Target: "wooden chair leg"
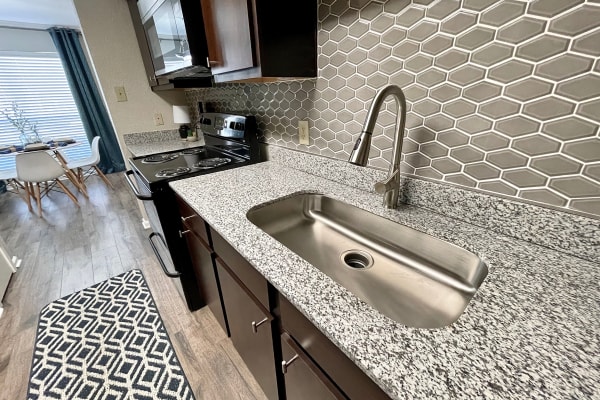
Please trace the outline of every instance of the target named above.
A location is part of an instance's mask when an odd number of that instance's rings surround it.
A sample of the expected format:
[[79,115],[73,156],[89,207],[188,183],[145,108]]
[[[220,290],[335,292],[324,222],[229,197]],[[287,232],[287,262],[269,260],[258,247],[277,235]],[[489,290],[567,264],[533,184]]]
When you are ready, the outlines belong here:
[[108,179],[96,165],[93,166],[93,167],[102,180],[112,189],[114,189],[114,187],[110,181]]
[[55,181],[73,202],[79,207],[79,204],[76,198],[70,190],[58,179],[55,180]]
[[28,210],[33,213],[33,209],[31,204],[32,190],[31,183],[29,182],[24,182],[25,196],[24,200],[27,202]]
[[42,206],[41,202],[42,198],[40,187],[40,183],[38,181],[35,186],[35,195],[37,199],[38,211],[40,218],[42,215]]

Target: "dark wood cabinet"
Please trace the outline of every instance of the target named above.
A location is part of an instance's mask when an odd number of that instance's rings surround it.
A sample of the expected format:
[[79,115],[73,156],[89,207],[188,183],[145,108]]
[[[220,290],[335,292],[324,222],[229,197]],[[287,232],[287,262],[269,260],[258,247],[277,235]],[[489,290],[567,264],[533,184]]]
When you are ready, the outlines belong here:
[[279,398],[275,366],[274,344],[271,324],[273,317],[270,313],[233,273],[220,258],[216,258],[216,263],[220,281],[232,341],[236,349],[254,376],[268,398],[275,400]]
[[271,81],[289,78],[312,78],[317,76],[317,2],[301,0],[286,1],[266,0],[202,0],[202,10],[208,46],[209,61],[215,82],[250,81]]
[[345,400],[347,399],[336,386],[319,367],[294,340],[291,336],[284,332],[281,336],[281,343],[283,360],[282,363],[282,371],[285,382],[286,400],[303,400],[307,399],[316,400]]

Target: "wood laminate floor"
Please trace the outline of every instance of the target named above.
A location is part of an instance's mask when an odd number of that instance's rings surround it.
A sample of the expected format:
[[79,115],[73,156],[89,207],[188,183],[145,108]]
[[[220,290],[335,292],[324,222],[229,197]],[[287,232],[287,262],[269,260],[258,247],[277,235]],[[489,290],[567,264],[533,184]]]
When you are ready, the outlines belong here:
[[78,194],[79,209],[63,193],[55,192],[43,200],[44,218],[29,212],[24,201],[13,193],[0,194],[0,234],[13,254],[23,259],[21,268],[13,276],[3,301],[4,313],[0,320],[0,399],[12,400],[25,399],[39,310],[49,302],[136,267],[143,271],[173,344],[197,399],[265,399],[264,394],[243,363],[231,342],[206,307],[193,313],[189,311],[175,287],[175,283],[164,275],[146,239],[149,233],[141,227],[141,216],[135,198],[127,186],[122,173],[107,175],[116,188],[112,191],[95,175],[88,180],[89,200]]

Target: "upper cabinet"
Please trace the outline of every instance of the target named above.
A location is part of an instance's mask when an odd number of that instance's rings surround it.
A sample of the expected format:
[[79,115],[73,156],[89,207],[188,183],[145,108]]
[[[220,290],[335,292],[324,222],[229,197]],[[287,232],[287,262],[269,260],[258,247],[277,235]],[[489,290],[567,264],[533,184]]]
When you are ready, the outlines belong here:
[[271,81],[298,78],[309,78],[317,76],[317,2],[304,0],[285,1],[267,0],[203,0],[201,3],[208,45],[209,63],[216,82],[249,81]]

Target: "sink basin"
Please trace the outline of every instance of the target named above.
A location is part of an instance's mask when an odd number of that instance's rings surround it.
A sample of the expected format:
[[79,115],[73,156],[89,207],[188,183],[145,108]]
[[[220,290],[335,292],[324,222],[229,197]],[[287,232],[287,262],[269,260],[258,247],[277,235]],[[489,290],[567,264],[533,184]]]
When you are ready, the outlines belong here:
[[487,265],[476,255],[462,248],[356,207],[321,194],[302,193],[251,209],[246,216],[251,222],[383,314],[404,325],[419,328],[437,328],[449,325],[458,319],[487,275]]

